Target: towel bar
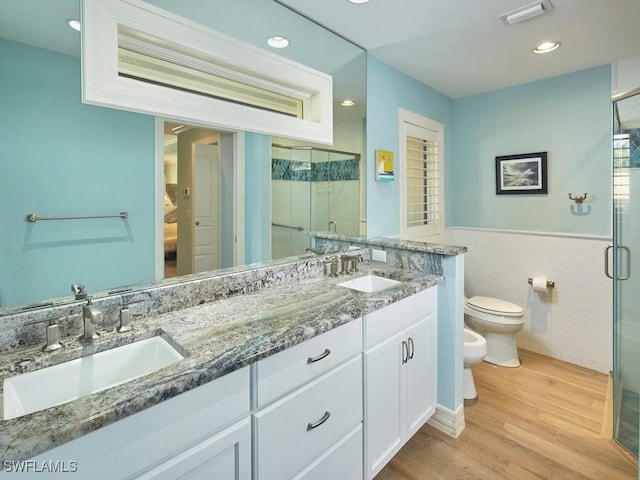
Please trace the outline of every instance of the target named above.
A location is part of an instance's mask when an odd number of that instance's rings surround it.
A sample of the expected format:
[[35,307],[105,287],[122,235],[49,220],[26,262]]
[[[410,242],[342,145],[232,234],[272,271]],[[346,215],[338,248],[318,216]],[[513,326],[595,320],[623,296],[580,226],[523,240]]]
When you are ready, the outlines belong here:
[[31,213],[26,216],[26,221],[33,223],[37,221],[52,220],[64,220],[87,219],[110,218],[120,218],[124,219],[128,218],[128,212],[124,211],[116,215],[102,215],[80,216],[68,216],[46,217],[39,217],[35,214]]

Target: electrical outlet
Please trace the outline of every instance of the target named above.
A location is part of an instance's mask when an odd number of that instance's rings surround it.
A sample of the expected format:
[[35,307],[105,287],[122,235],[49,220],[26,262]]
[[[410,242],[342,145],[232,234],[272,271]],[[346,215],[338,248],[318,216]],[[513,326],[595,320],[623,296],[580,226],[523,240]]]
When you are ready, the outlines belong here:
[[373,249],[372,250],[372,260],[375,261],[385,262],[387,261],[386,256],[387,258],[386,251],[383,250]]

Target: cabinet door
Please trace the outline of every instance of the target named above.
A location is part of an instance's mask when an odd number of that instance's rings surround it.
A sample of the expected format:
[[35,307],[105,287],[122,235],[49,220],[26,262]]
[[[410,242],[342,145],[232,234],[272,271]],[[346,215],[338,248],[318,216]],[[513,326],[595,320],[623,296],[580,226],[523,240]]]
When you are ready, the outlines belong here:
[[246,418],[217,434],[198,443],[190,448],[137,477],[138,480],[167,480],[172,479],[207,480],[213,479],[220,480],[251,480],[251,426],[250,419]]
[[436,350],[437,346],[436,317],[435,313],[412,325],[406,331],[406,335],[409,346],[409,360],[406,365],[406,389],[407,393],[406,412],[407,440],[428,420],[435,411],[436,401]]
[[386,341],[369,350],[364,353],[365,377],[365,420],[364,424],[365,432],[365,477],[369,479],[374,477],[399,449],[403,443],[404,431],[402,417],[404,410],[405,396],[404,381],[405,369],[402,362],[405,333],[401,332]]

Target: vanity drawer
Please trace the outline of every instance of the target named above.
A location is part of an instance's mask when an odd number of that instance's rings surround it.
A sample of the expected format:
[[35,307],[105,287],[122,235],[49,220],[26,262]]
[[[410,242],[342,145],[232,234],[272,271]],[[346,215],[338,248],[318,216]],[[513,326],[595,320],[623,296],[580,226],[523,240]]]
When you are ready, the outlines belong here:
[[316,480],[339,479],[363,479],[363,436],[362,425],[359,425],[356,429],[334,446],[321,457],[317,459],[306,469],[292,480]]
[[359,354],[362,349],[362,319],[357,319],[274,355],[261,360],[255,364],[257,384],[256,391],[257,407],[261,408],[292,391],[349,359]]
[[327,374],[311,382],[285,398],[254,414],[254,442],[256,480],[281,480],[289,478],[300,472],[315,459],[320,456],[361,423],[362,419],[362,370],[361,357],[359,356]]
[[389,338],[420,320],[436,312],[437,308],[437,285],[366,315],[365,317],[364,334],[365,349],[369,348]]

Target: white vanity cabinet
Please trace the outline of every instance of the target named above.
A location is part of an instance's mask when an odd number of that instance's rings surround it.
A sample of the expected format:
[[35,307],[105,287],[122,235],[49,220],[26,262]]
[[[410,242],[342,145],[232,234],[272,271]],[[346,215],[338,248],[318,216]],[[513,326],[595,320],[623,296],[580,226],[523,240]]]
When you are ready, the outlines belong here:
[[[45,462],[74,461],[77,466],[76,477],[96,480],[122,478],[163,479],[187,478],[192,479],[251,480],[250,371],[249,366],[229,374],[62,445],[34,458],[36,464],[41,465]],[[66,478],[71,474],[60,472],[59,478]],[[58,478],[49,473],[46,478]]]
[[254,480],[314,479],[335,478],[362,478],[362,321],[356,320],[256,363],[255,368],[257,410],[253,413],[254,441]]
[[436,404],[437,358],[437,287],[433,287],[367,315],[364,324],[365,341],[364,362],[364,427],[365,479],[373,478],[406,442],[434,413]]
[[79,477],[97,479],[129,478],[146,479],[286,480],[367,479],[373,478],[400,448],[434,414],[436,403],[437,334],[437,287],[432,287],[273,355],[53,449],[33,459],[38,463],[66,460],[75,462]]

